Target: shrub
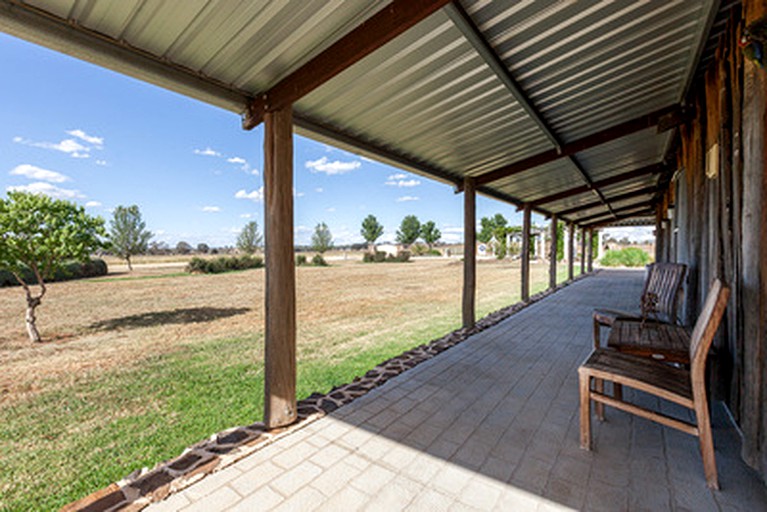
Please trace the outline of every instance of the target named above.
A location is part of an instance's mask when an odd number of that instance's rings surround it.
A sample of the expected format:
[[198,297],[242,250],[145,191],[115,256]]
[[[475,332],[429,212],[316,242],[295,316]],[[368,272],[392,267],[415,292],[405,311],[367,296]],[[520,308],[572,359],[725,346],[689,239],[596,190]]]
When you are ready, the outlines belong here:
[[[86,278],[103,276],[108,273],[108,266],[102,259],[92,259],[85,262],[71,262],[65,264],[55,272],[51,279],[45,281],[56,282]],[[19,283],[10,271],[4,270],[0,270],[0,287],[15,286],[19,285]],[[22,278],[29,284],[37,284],[37,281],[32,271],[25,268],[22,272]]]
[[428,249],[426,245],[420,244],[416,243],[418,244],[414,244],[410,247],[413,255],[418,256],[422,256],[427,254]]
[[387,261],[387,253],[380,251],[376,251],[375,254],[367,253],[363,254],[363,262],[370,263],[379,263]]
[[307,264],[307,259],[306,255],[300,254],[296,256],[296,265],[299,266],[303,266]]
[[327,262],[324,259],[321,254],[316,254],[312,259],[312,264],[315,266],[328,266]]
[[439,250],[435,249],[430,249],[427,253],[426,255],[429,256],[442,256],[442,254]]
[[213,259],[205,259],[197,257],[192,258],[187,265],[185,271],[191,273],[201,273],[212,274],[225,272],[258,268],[264,267],[263,258],[247,255],[238,257],[220,257]]
[[611,267],[617,266],[634,267],[640,267],[650,263],[650,256],[644,251],[638,248],[632,247],[628,247],[620,250],[609,250],[600,261],[600,265]]
[[408,251],[400,251],[396,256],[390,255],[387,257],[386,261],[389,262],[408,262],[410,259],[410,252]]

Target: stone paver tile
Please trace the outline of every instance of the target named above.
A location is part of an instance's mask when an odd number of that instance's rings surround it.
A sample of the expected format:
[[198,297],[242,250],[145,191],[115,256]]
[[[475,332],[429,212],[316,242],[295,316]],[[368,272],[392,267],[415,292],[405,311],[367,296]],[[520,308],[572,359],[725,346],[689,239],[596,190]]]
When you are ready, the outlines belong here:
[[511,511],[528,511],[535,510],[542,501],[541,497],[537,495],[512,486],[507,486],[501,493],[494,509],[500,512]]
[[416,458],[418,451],[412,448],[402,445],[397,445],[380,459],[381,462],[397,470],[406,466],[412,462]]
[[285,469],[290,469],[311,457],[313,455],[318,452],[318,449],[308,443],[302,443],[283,451],[272,458],[272,462]]
[[375,434],[362,428],[355,428],[333,441],[340,446],[355,450],[362,446],[375,436]]
[[363,457],[356,453],[352,453],[352,454],[343,459],[344,462],[356,468],[361,471],[367,468],[371,464],[369,460]]
[[498,486],[489,484],[484,478],[474,477],[462,489],[459,496],[459,500],[463,503],[482,510],[491,510],[495,505],[502,493]]
[[453,498],[460,499],[461,491],[472,478],[475,474],[473,471],[454,464],[446,464],[437,474],[432,481],[431,486],[437,490]]
[[452,504],[455,502],[455,499],[429,488],[425,488],[422,492],[421,491],[408,508],[408,510],[417,511],[442,512],[447,512]]
[[237,467],[243,471],[247,471],[252,468],[260,465],[267,461],[271,461],[271,459],[282,452],[283,449],[279,442],[274,442],[262,448],[240,460],[236,463]]
[[254,492],[258,489],[268,484],[272,480],[286,471],[270,461],[267,461],[234,478],[229,484],[236,491],[244,497]]
[[328,500],[323,503],[318,510],[333,512],[352,512],[365,510],[365,503],[369,500],[369,496],[351,486],[345,486]]
[[506,461],[491,455],[485,462],[478,472],[487,477],[492,478],[500,482],[507,482],[511,476],[515,468],[515,464],[511,464]]
[[156,503],[152,505],[152,512],[175,512],[190,504],[191,502],[187,495],[182,493],[178,493],[169,496],[169,497],[161,502]]
[[313,446],[317,448],[323,448],[332,442],[332,440],[319,433],[316,433],[311,436],[307,438],[307,442]]
[[310,485],[329,497],[335,494],[349,483],[352,479],[360,476],[361,470],[345,462],[341,462],[330,468],[325,470],[322,474],[313,480]]
[[397,443],[380,436],[374,436],[360,447],[357,453],[363,456],[370,458],[370,460],[379,460],[399,445]]
[[217,490],[227,484],[232,480],[243,473],[237,465],[233,465],[205,477],[194,485],[189,487],[186,491],[187,496],[192,500],[198,500]]
[[583,506],[586,496],[586,488],[585,484],[580,484],[554,478],[550,478],[544,490],[544,497],[548,499],[567,506],[574,509],[580,510]]
[[401,469],[400,473],[405,476],[417,482],[427,485],[429,485],[434,477],[447,463],[444,461],[423,453],[418,453],[412,461]]
[[242,497],[229,487],[221,487],[213,492],[183,508],[183,512],[208,512],[215,509],[220,510],[225,509],[236,504]]
[[318,477],[323,471],[320,467],[310,462],[306,461],[297,466],[274,479],[269,485],[284,496],[288,497],[292,495],[302,487],[308,484],[314,479]]
[[356,478],[351,481],[350,485],[364,492],[369,495],[374,495],[391,481],[396,475],[393,471],[374,464],[372,464],[366,469]]
[[247,496],[226,512],[249,512],[270,510],[274,508],[284,501],[284,497],[267,486],[261,488],[257,491]]
[[434,456],[448,461],[461,446],[456,443],[443,439],[436,439],[426,450],[426,452]]
[[520,462],[513,473],[509,482],[513,485],[517,486],[527,491],[535,493],[541,493],[545,486],[549,476],[552,462],[550,461],[545,461],[532,457],[525,456]]
[[611,512],[621,510],[628,510],[628,500],[629,492],[627,487],[615,487],[599,481],[592,480],[588,487],[585,505],[585,509],[594,512]]
[[388,512],[406,509],[411,502],[418,496],[423,489],[423,486],[403,477],[396,477],[392,482],[373,495],[365,505],[366,512]]
[[308,512],[316,509],[321,506],[324,500],[324,496],[318,491],[311,487],[305,487],[292,495],[273,510],[276,512]]
[[335,444],[331,444],[319,450],[319,451],[309,458],[310,461],[324,468],[328,468],[336,464],[340,460],[349,455],[350,451]]

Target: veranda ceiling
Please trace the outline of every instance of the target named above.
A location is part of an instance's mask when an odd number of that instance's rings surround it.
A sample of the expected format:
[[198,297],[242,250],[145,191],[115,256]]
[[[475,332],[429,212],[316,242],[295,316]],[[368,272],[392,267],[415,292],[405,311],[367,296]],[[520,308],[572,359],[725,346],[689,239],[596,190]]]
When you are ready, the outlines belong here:
[[[477,178],[481,192],[520,205],[528,202],[541,213],[564,213],[563,217],[583,225],[645,214],[653,199],[660,174],[674,170],[648,167],[662,162],[671,142],[672,130],[659,133],[653,121],[646,128],[490,181],[487,176],[553,149],[560,149],[602,131],[608,140],[613,127],[682,103],[721,5],[715,0],[576,2],[553,0],[462,0],[447,5],[297,101],[294,106],[298,132],[460,187],[467,176]],[[390,1],[330,0],[0,0],[0,30],[241,114],[250,99],[261,95],[388,5]]]

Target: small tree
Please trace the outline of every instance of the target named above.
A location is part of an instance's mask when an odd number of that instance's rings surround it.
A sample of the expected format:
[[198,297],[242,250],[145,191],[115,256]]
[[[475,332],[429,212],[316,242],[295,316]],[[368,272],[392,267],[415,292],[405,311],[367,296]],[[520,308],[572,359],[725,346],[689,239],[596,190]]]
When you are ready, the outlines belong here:
[[237,249],[247,254],[253,254],[260,248],[263,239],[262,236],[259,232],[257,221],[250,221],[244,226],[237,239]]
[[477,236],[477,240],[483,243],[488,243],[494,235],[498,239],[505,234],[508,221],[506,219],[502,214],[498,213],[496,215],[490,218],[484,217],[480,220],[481,229]]
[[333,242],[332,235],[327,225],[323,221],[315,227],[315,230],[312,236],[312,249],[321,255],[333,246]]
[[186,255],[190,253],[192,249],[192,247],[188,242],[184,241],[179,241],[177,244],[175,249],[176,253],[182,255]]
[[113,213],[113,217],[110,223],[110,229],[109,238],[110,248],[116,256],[126,260],[129,270],[132,271],[131,256],[142,254],[147,252],[149,240],[152,238],[153,234],[146,229],[146,225],[142,218],[141,214],[137,205],[132,205],[128,207],[122,206],[116,207]]
[[[105,235],[103,219],[86,215],[84,208],[67,201],[53,199],[47,196],[20,192],[9,192],[7,200],[0,199],[0,267],[10,271],[26,293],[26,327],[31,341],[40,343],[41,337],[37,329],[35,312],[46,292],[45,282],[50,279],[65,260],[86,260],[92,252],[101,246],[99,236]],[[36,284],[39,289],[37,294],[33,294],[32,287]],[[31,271],[35,282],[24,275]]]
[[420,234],[421,237],[427,245],[430,251],[432,250],[433,246],[441,237],[441,231],[438,229],[433,221],[429,221],[424,223],[421,227]]
[[421,226],[420,222],[415,215],[407,215],[402,221],[399,229],[396,234],[396,238],[397,242],[406,246],[406,247],[412,244],[419,238],[421,231]]
[[375,248],[375,241],[382,236],[384,229],[383,225],[380,224],[374,215],[370,214],[363,220],[362,225],[361,234],[366,241],[371,252],[374,252]]
[[207,254],[210,250],[210,248],[208,244],[204,243],[199,243],[197,246],[197,252],[201,254]]

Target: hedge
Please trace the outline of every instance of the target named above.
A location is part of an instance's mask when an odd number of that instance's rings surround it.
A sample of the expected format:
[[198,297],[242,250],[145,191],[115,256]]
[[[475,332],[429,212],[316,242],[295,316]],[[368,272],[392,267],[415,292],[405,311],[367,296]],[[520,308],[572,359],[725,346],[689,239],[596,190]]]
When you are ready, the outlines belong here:
[[[47,279],[46,282],[58,282],[85,278],[105,276],[108,272],[108,268],[106,262],[101,259],[92,259],[86,262],[74,262],[66,263],[56,271],[51,279]],[[15,286],[20,286],[13,274],[7,270],[0,270],[0,287]],[[26,267],[22,272],[22,279],[29,284],[37,284],[37,280],[33,272]]]

